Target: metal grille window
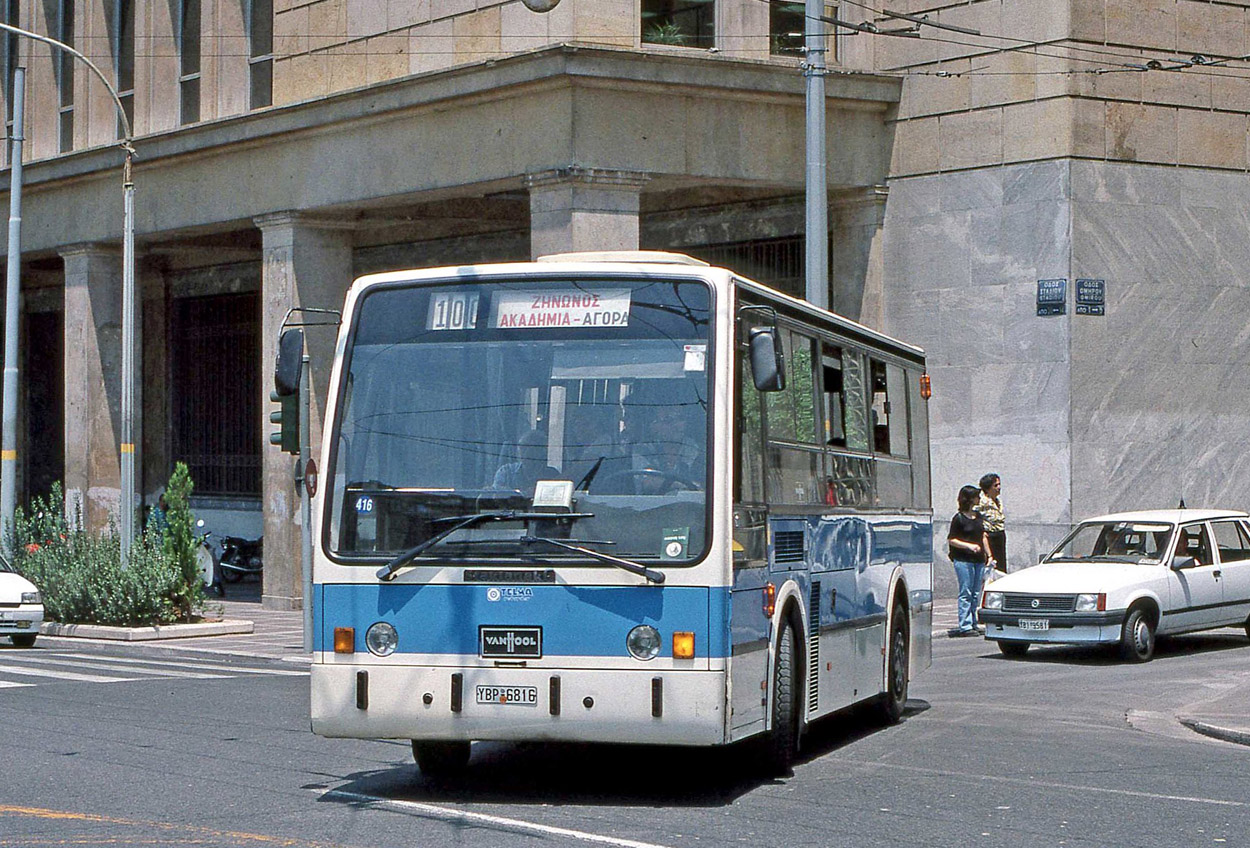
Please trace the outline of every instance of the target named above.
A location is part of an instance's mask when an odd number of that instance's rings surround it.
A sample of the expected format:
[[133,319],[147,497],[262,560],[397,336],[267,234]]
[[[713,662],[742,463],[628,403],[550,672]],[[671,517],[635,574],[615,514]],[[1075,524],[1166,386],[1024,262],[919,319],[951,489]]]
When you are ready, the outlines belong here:
[[261,446],[259,364],[260,299],[257,293],[176,299],[171,310],[172,404],[172,460],[187,463],[198,495],[258,496],[261,492]]
[[801,235],[789,237],[683,248],[684,252],[715,265],[727,267],[785,293],[800,298],[805,298],[805,272],[804,239]]

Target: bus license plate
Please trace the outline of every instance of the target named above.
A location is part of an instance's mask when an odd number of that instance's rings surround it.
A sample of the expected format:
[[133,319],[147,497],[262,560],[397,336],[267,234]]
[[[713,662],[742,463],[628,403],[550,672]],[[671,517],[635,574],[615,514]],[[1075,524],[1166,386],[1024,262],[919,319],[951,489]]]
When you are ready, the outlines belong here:
[[538,688],[534,686],[503,686],[477,685],[476,690],[476,703],[483,705],[511,705],[534,706],[538,704]]
[[1049,619],[1018,619],[1018,628],[1025,631],[1049,631]]

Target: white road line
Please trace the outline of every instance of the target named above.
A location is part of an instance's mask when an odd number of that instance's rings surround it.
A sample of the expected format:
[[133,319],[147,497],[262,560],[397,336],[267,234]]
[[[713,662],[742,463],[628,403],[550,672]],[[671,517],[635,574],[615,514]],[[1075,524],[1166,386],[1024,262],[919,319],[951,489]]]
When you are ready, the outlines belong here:
[[561,837],[578,841],[624,848],[669,848],[666,846],[546,825],[515,819],[416,802],[400,801],[332,789],[326,796],[357,802],[363,802],[379,808],[412,813],[447,822],[467,822],[490,825],[503,829],[547,836]]
[[0,672],[7,672],[16,674],[20,676],[27,676],[46,677],[72,681],[103,683],[121,682],[134,679],[75,673],[66,671],[54,671],[29,667],[0,664]]
[[[1002,783],[1016,784],[1027,787],[1043,786],[1048,788],[1102,794],[1144,798],[1163,801],[1172,801],[1241,808],[1250,807],[1250,802],[1167,794],[1047,781],[1042,781],[1031,778],[1015,778],[996,774],[992,775],[974,774],[893,763],[855,763],[861,767],[899,770],[931,775],[944,776],[997,784]],[[852,762],[843,760],[848,766]]]
[[23,666],[29,664],[67,665],[73,667],[89,668],[99,670],[111,670],[117,672],[123,671],[129,673],[143,674],[150,678],[228,679],[234,676],[230,674],[216,674],[200,672],[184,671],[162,668],[139,668],[128,666],[118,669],[114,664],[106,662],[95,662],[85,659],[70,659],[41,655],[36,662],[22,661]]
[[36,684],[6,681],[0,680],[0,689],[5,688],[19,688],[36,686]]
[[237,674],[248,674],[278,676],[289,676],[308,677],[310,672],[281,669],[269,669],[187,661],[170,661],[113,657],[76,653],[55,652],[52,656],[80,659],[102,660],[112,663],[151,666],[170,666],[187,669],[200,669]]

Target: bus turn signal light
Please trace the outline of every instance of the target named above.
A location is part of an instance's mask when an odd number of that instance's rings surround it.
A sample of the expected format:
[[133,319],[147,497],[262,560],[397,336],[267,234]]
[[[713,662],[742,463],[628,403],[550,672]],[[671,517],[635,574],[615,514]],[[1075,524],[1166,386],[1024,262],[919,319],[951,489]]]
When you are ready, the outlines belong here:
[[764,586],[763,595],[763,612],[765,617],[771,619],[775,611],[776,589],[775,585],[770,582]]
[[927,400],[931,398],[932,394],[931,379],[929,374],[925,373],[920,376],[920,394],[923,399]]
[[674,659],[692,659],[695,655],[695,634],[692,632],[674,632],[672,638],[672,650]]
[[334,653],[354,653],[354,628],[348,627],[336,627],[334,630]]

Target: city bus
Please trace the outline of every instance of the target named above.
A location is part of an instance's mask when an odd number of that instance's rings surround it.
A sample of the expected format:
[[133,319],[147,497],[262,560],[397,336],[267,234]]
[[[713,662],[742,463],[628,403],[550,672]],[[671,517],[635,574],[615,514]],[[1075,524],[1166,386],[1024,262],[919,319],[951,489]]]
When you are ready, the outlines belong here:
[[466,767],[475,740],[558,741],[716,746],[756,739],[747,749],[772,773],[786,772],[810,723],[865,701],[890,723],[902,717],[910,679],[931,662],[932,538],[924,352],[736,274],[676,253],[564,254],[531,262],[404,271],[360,277],[347,294],[330,381],[320,460],[322,483],[313,502],[311,725],[322,736],[411,740],[415,762],[426,775],[451,777]]

